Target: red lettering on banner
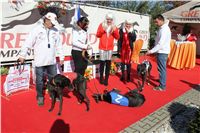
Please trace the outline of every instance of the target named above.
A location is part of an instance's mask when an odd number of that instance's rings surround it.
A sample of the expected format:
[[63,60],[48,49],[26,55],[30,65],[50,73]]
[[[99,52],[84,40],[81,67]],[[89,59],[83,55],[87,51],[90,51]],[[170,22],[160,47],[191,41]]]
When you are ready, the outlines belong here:
[[195,15],[194,13],[195,17],[196,17],[200,16],[200,10],[196,10]]
[[14,48],[14,47],[11,42],[14,38],[14,34],[10,33],[1,33],[1,43],[0,48],[4,49],[3,48],[5,47],[6,44],[8,48]]
[[62,33],[62,42],[63,46],[65,42],[65,35],[66,34]]
[[65,45],[71,46],[73,44],[70,42],[70,38],[71,34],[69,33],[65,34],[64,32],[62,35],[62,44]]
[[[72,34],[68,33],[65,34],[64,32],[62,35],[62,44],[64,45],[71,46],[72,44]],[[91,44],[95,44],[97,42],[97,38],[95,33],[91,33],[90,35],[89,33],[89,40]]]
[[70,46],[73,44],[71,43],[72,41],[70,43],[70,40],[71,34],[68,33],[66,39],[67,43],[66,44]]
[[97,40],[96,34],[92,33],[89,35],[89,39],[91,44],[95,44]]
[[23,35],[26,35],[26,33],[17,33],[16,37],[16,41],[15,48],[20,48],[21,47],[20,43],[21,41],[25,41],[25,38],[22,38]]
[[193,10],[191,11],[182,11],[181,14],[182,17],[199,17],[200,15],[200,10]]

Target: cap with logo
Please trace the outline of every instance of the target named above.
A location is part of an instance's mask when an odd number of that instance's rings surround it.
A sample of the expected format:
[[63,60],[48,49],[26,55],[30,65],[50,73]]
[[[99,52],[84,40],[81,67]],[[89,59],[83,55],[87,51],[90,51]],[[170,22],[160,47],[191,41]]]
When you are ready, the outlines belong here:
[[56,14],[52,13],[53,12],[48,12],[44,17],[50,20],[53,25],[58,25],[57,17]]

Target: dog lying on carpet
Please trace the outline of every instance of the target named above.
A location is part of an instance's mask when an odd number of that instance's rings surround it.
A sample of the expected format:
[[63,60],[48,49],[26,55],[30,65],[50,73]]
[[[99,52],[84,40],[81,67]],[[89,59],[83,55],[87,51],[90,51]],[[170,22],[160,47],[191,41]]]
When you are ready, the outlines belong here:
[[[144,87],[144,85],[146,82],[147,80],[147,84],[149,84],[150,74],[152,67],[152,66],[151,62],[150,62],[146,60],[145,59],[142,63],[137,65],[137,73],[138,77],[141,77],[142,81],[142,85],[141,86],[143,87],[140,87],[140,91],[142,91]],[[139,81],[138,83],[140,84]]]
[[105,92],[102,94],[93,94],[93,97],[97,103],[100,101],[105,101],[112,104],[115,104],[123,106],[133,107],[137,107],[143,105],[143,104],[145,101],[145,96],[140,93],[138,93],[138,90],[132,90],[123,95],[124,94],[120,94],[118,90],[114,89],[113,90]]
[[86,80],[82,75],[75,73],[75,78],[71,80],[67,77],[63,75],[59,74],[53,77],[51,81],[47,83],[47,87],[51,98],[52,100],[51,104],[51,108],[49,110],[50,113],[54,108],[56,99],[56,96],[58,96],[60,103],[59,108],[58,115],[61,115],[62,110],[63,98],[63,90],[66,86],[71,92],[72,90],[75,94],[77,98],[80,103],[85,102],[87,107],[86,111],[89,111],[90,107],[90,102],[86,94],[87,85]]

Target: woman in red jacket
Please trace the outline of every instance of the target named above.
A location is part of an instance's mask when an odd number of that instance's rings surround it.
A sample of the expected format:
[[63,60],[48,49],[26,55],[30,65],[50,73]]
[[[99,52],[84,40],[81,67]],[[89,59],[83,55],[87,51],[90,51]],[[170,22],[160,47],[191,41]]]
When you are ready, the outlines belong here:
[[[118,29],[115,25],[114,22],[114,18],[113,14],[109,13],[106,16],[104,21],[99,25],[96,36],[101,39],[99,41],[99,46],[100,52],[99,50],[100,56],[100,61],[101,59],[100,68],[100,84],[108,85],[108,81],[111,65],[111,61],[112,53],[114,46],[114,39],[119,39],[119,33]],[[103,77],[104,71],[104,67],[106,67],[105,70],[105,80]]]

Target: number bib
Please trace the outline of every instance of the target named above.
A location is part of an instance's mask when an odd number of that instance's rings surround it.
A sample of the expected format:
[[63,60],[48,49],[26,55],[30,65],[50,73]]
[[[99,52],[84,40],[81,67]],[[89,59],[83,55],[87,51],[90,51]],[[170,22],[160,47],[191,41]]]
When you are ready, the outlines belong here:
[[114,104],[116,104],[124,106],[128,106],[129,102],[127,98],[122,95],[119,94],[113,91],[111,92],[110,93],[112,101],[110,101]]

